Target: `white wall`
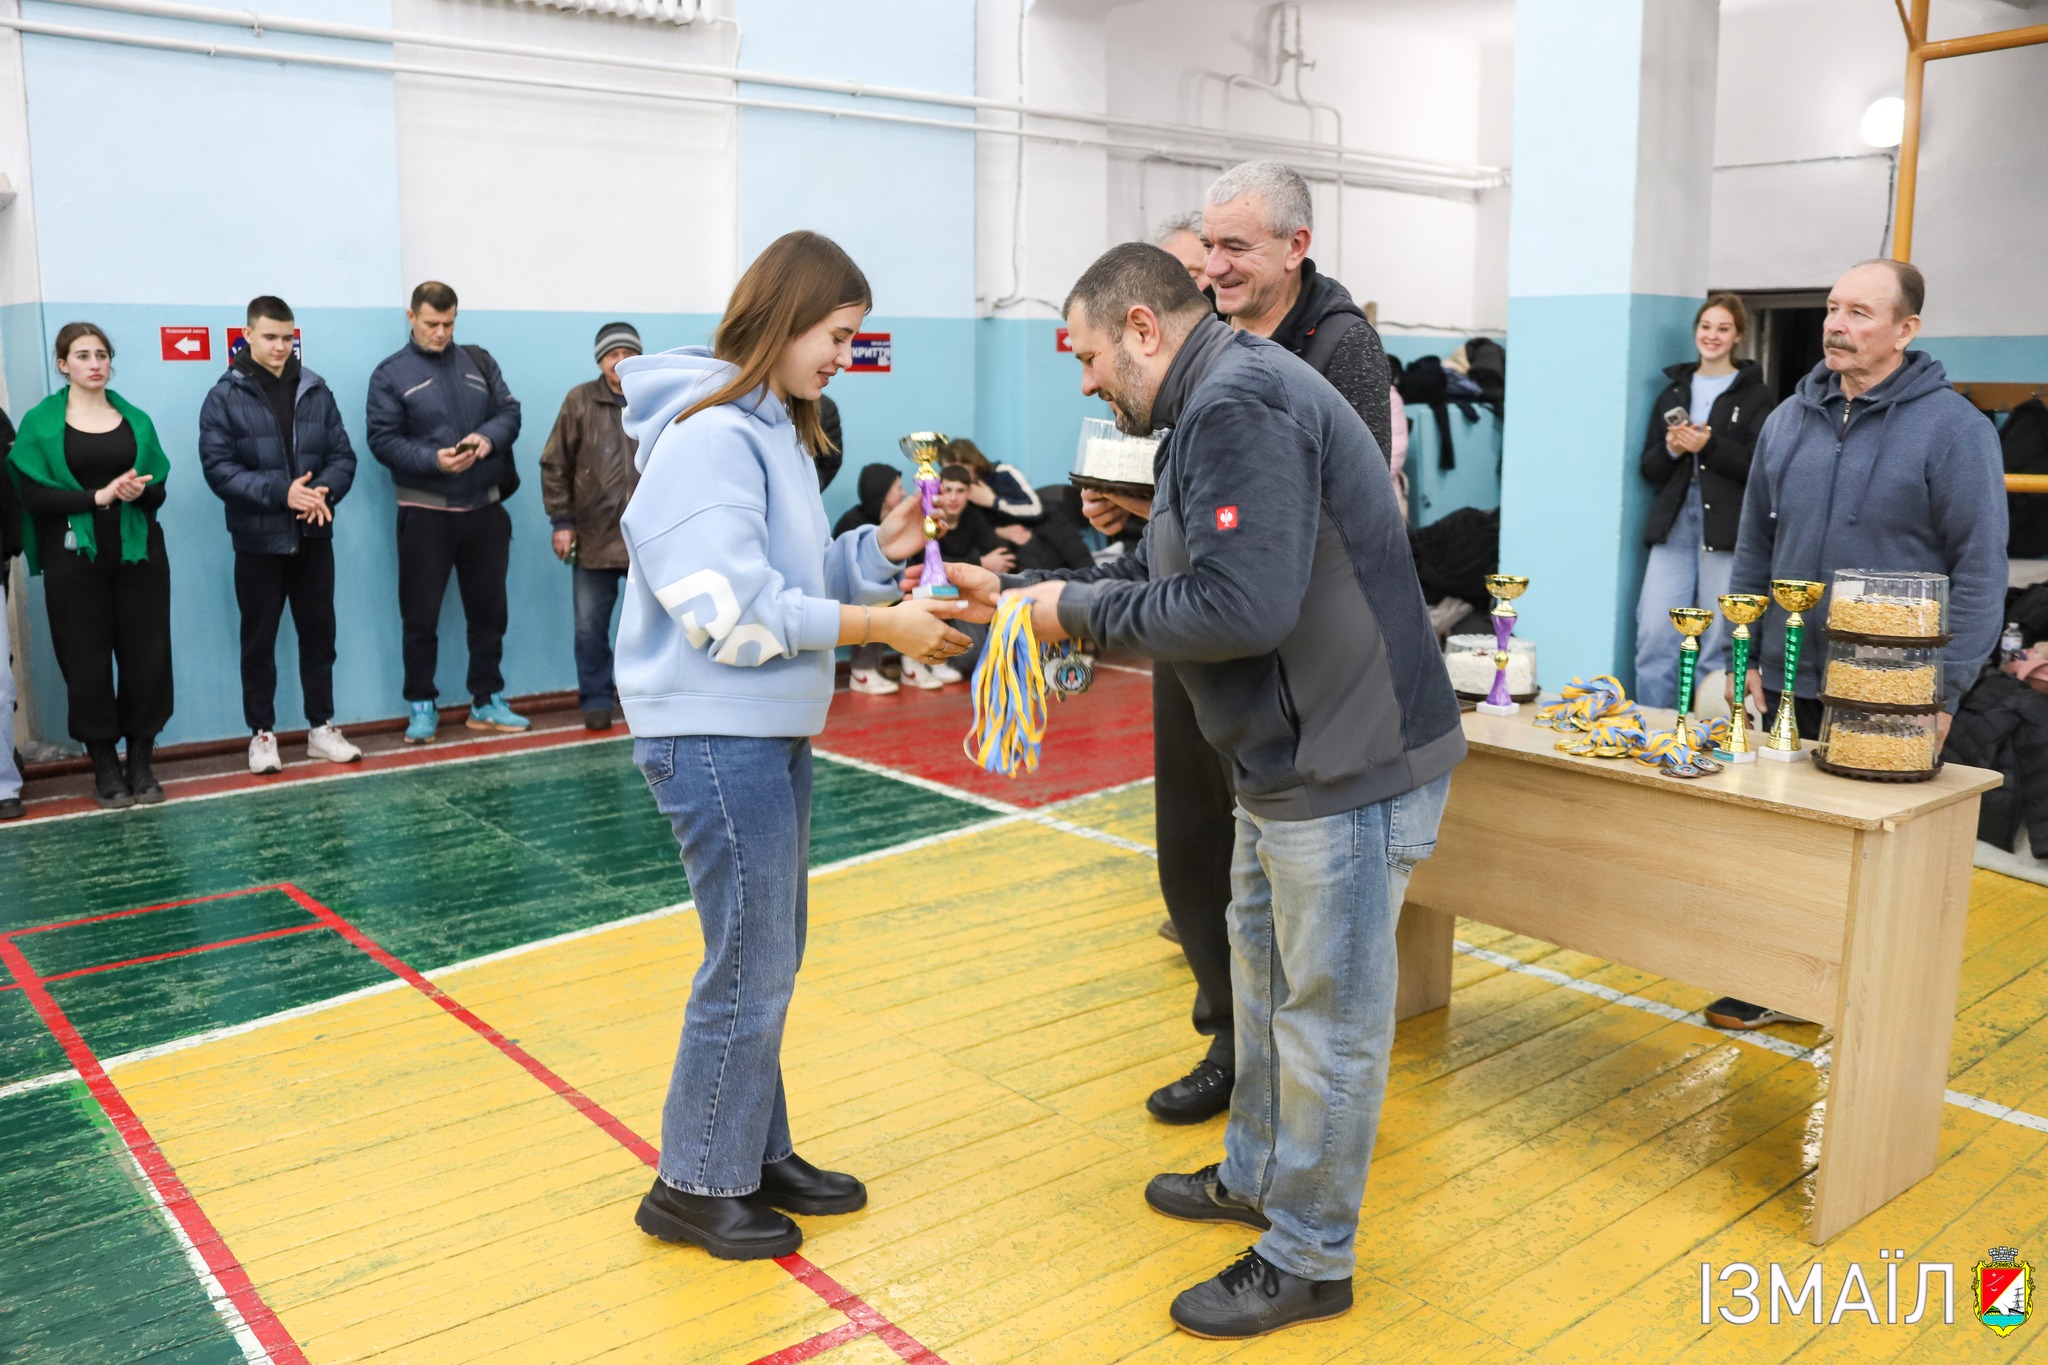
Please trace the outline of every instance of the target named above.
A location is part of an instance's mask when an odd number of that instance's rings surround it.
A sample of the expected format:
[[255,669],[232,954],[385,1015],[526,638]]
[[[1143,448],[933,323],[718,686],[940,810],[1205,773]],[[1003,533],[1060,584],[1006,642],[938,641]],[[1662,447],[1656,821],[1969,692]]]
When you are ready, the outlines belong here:
[[[718,312],[737,275],[736,112],[716,106],[401,75],[395,82],[404,276],[407,284],[436,277],[455,284],[466,307],[645,314]],[[719,65],[731,62],[733,44],[730,26],[677,26],[503,3],[479,4],[462,0],[393,0],[395,27],[497,41],[613,53],[644,59]],[[732,82],[399,46],[397,60],[476,70],[517,70],[571,80],[730,94]]]
[[[1723,0],[1711,262],[1715,287],[1825,288],[1846,264],[1890,249],[1885,231],[1889,165],[1860,140],[1859,119],[1873,99],[1903,92],[1904,38],[1893,7],[1867,0]],[[2041,247],[2048,200],[2048,46],[1937,61],[1928,66],[1913,259],[1929,274],[1928,333],[1937,336],[2008,336],[2048,334],[2048,252]],[[2041,10],[1988,0],[1943,0],[1932,8],[1935,39],[2041,22]],[[1862,158],[1742,169],[1731,164],[1822,157]]]

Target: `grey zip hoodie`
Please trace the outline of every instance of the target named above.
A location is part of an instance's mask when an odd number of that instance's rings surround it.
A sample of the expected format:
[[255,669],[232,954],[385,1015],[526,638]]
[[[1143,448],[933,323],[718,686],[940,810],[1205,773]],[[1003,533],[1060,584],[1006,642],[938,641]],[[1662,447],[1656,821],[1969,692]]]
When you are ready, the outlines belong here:
[[[1838,378],[1821,363],[1799,383],[1793,398],[1774,411],[1760,433],[1743,507],[1730,591],[1766,594],[1774,577],[1831,582],[1838,569],[1936,572],[1950,576],[1949,630],[1955,639],[1943,652],[1945,702],[1952,713],[1999,639],[2007,580],[2007,516],[2001,451],[1993,424],[1951,388],[1942,365],[1924,352],[1908,351],[1897,372],[1866,393],[1845,401]],[[1818,697],[1826,649],[1820,630],[1829,606],[1825,601],[1808,618],[1795,691],[1802,697]],[[1760,628],[1760,667],[1765,688],[1775,693],[1783,684],[1783,612],[1774,605]]]
[[1155,455],[1156,488],[1143,546],[1118,573],[1071,578],[1059,606],[1060,622],[1071,633],[1175,663],[1205,738],[1233,764],[1235,794],[1243,808],[1265,819],[1300,820],[1339,814],[1407,793],[1447,773],[1466,753],[1459,711],[1427,614],[1385,463],[1359,414],[1320,375],[1285,349],[1209,317],[1197,325],[1170,366],[1154,405],[1153,421],[1172,428]]

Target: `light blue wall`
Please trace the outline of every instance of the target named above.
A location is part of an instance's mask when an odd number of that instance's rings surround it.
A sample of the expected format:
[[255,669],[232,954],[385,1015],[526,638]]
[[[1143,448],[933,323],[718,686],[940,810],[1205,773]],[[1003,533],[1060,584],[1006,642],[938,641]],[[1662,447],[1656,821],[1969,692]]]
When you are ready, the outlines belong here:
[[2028,336],[1922,336],[1915,344],[1941,361],[1953,381],[2036,383],[2048,391],[2048,335]]

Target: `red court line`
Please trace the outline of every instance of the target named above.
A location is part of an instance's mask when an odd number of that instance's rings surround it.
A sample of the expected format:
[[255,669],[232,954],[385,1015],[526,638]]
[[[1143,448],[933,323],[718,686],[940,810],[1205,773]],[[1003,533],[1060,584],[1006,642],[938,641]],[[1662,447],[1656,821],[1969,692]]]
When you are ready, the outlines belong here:
[[321,931],[329,927],[319,922],[287,927],[212,943],[80,968],[43,977],[43,982],[55,982],[131,966],[156,962],[304,933]]
[[[314,781],[332,781],[360,774],[413,767],[474,757],[489,756],[586,743],[598,743],[625,737],[618,732],[590,733],[579,726],[565,726],[518,735],[421,746],[366,756],[355,764],[338,765],[321,762],[293,765],[279,774],[260,776],[243,772],[171,780],[163,783],[170,801]],[[95,797],[79,796],[27,802],[23,822],[66,815],[99,811]]]
[[752,1361],[750,1365],[795,1365],[867,1335],[871,1329],[850,1321],[830,1330]]
[[[452,998],[446,992],[370,938],[341,915],[288,882],[277,888],[391,973],[418,990],[544,1084],[647,1165],[658,1168],[659,1152],[621,1121],[529,1053]],[[799,1254],[775,1259],[776,1263],[862,1329],[855,1336],[873,1333],[909,1365],[946,1365],[943,1360]]]
[[280,889],[272,884],[216,893],[180,900],[82,917],[8,931],[0,931],[0,937],[17,937],[71,927],[123,918],[260,893]]
[[258,1341],[278,1365],[306,1365],[306,1357],[253,1285],[249,1276],[183,1183],[128,1102],[103,1069],[97,1057],[44,986],[17,945],[7,935],[0,935],[0,961],[20,984],[47,1029],[53,1035],[169,1211]]

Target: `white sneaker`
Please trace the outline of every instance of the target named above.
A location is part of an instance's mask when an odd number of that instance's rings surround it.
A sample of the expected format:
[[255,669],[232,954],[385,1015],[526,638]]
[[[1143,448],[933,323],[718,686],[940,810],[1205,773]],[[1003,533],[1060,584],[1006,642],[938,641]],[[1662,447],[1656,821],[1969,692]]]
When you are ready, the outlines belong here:
[[[936,669],[907,657],[902,660],[902,677],[904,682],[921,690],[935,690],[944,686],[944,681],[936,675]],[[956,681],[958,676],[955,672]]]
[[283,767],[274,734],[267,730],[256,733],[250,742],[248,754],[248,764],[250,772],[257,775],[266,775],[280,773]]
[[360,749],[347,739],[339,729],[330,724],[311,729],[307,737],[307,751],[309,758],[343,764],[357,762],[362,756]]
[[878,670],[854,669],[850,673],[849,687],[851,691],[874,695],[885,695],[894,693],[900,690],[897,682],[888,678]]
[[942,684],[959,683],[965,681],[965,676],[960,671],[948,664],[929,665],[927,671]]

